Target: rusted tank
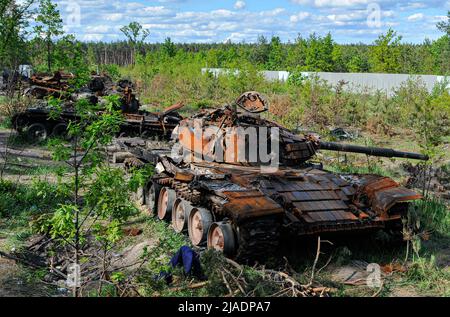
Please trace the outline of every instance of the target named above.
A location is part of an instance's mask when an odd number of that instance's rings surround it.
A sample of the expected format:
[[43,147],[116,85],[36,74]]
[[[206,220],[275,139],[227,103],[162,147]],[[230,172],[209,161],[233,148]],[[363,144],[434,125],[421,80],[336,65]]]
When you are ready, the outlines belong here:
[[[261,95],[255,92],[250,92],[241,96],[234,104],[210,111],[204,110],[188,119],[183,120],[174,131],[175,145],[170,152],[158,152],[134,149],[134,153],[143,161],[155,164],[156,172],[145,188],[145,198],[148,211],[162,220],[170,221],[177,232],[186,232],[194,246],[203,245],[223,252],[228,256],[244,260],[265,258],[278,248],[281,233],[298,236],[343,232],[359,232],[367,230],[401,227],[401,218],[406,215],[409,202],[422,198],[419,194],[400,185],[390,178],[374,175],[342,175],[331,173],[311,161],[318,150],[348,151],[383,156],[427,160],[426,156],[387,149],[367,148],[322,142],[317,135],[297,135],[273,122],[261,118],[259,114],[267,109],[267,103]],[[264,151],[268,153],[269,161],[264,156]]]
[[[105,101],[104,97],[110,95],[120,95],[120,106],[125,120],[118,135],[170,138],[172,130],[178,125],[182,118],[177,111],[184,105],[180,103],[174,105],[159,113],[154,113],[140,110],[141,105],[134,92],[135,88],[134,84],[127,80],[121,80],[116,83],[107,76],[92,75],[87,85],[74,91],[69,82],[74,79],[73,75],[57,72],[52,76],[32,76],[29,80],[30,87],[25,90],[24,95],[33,98],[33,106],[13,116],[12,121],[13,127],[19,131],[26,131],[28,138],[34,141],[43,141],[49,136],[61,137],[66,134],[69,122],[76,122],[80,119],[74,110],[76,102],[82,99],[87,99],[91,104],[96,105],[101,109]],[[52,116],[46,100],[49,96],[60,98],[64,109],[58,117]]]

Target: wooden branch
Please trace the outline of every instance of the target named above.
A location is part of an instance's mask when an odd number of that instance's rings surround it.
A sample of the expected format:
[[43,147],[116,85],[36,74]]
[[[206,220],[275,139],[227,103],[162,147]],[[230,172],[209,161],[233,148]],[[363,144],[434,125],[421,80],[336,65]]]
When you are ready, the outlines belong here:
[[321,243],[321,239],[319,235],[318,238],[318,239],[316,255],[312,268],[312,271],[310,280],[309,285],[312,285],[315,275],[315,269],[320,256]]
[[233,296],[233,292],[222,270],[221,272],[222,278],[229,292],[229,295],[232,296]]

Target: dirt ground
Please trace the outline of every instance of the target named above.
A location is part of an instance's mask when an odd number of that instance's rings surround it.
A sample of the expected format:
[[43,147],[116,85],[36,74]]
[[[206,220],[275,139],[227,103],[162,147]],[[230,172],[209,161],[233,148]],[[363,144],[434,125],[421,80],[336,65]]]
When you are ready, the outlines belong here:
[[[44,297],[53,296],[53,292],[47,285],[34,281],[27,270],[19,265],[14,261],[0,256],[0,297]],[[4,240],[0,238],[0,249],[3,249],[4,244]]]

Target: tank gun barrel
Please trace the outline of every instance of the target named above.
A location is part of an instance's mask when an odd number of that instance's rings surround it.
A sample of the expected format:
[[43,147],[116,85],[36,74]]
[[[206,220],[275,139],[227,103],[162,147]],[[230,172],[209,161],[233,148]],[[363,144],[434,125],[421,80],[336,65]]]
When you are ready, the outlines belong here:
[[357,153],[365,154],[373,156],[385,157],[394,158],[404,158],[420,160],[426,161],[430,158],[426,155],[416,153],[404,152],[386,148],[368,147],[330,142],[320,142],[320,149],[334,151]]

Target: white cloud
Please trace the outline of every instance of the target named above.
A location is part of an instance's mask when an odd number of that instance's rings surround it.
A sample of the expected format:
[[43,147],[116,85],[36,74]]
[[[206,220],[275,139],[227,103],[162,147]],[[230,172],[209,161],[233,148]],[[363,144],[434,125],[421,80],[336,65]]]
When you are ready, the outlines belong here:
[[414,22],[418,21],[423,20],[424,16],[424,14],[422,13],[415,13],[417,14],[413,14],[407,17],[408,21],[412,21]]
[[96,25],[94,26],[89,26],[85,28],[86,32],[86,33],[90,33],[101,34],[110,32],[111,28],[110,26],[106,25]]
[[103,17],[105,20],[115,22],[119,21],[123,19],[123,14],[119,13],[112,13],[110,14],[104,14]]
[[375,2],[372,0],[292,0],[293,3],[303,5],[308,5],[316,7],[349,7],[364,4],[366,5],[372,2]]
[[[246,0],[229,0],[229,8],[225,7],[218,1],[210,1],[209,8],[194,8],[193,1],[183,0],[155,0],[151,1],[133,0],[75,0],[81,9],[81,20],[79,26],[66,24],[65,28],[82,40],[94,40],[99,39],[107,41],[124,39],[119,27],[134,21],[141,23],[144,27],[150,29],[151,35],[148,40],[152,42],[160,42],[170,36],[174,42],[221,42],[226,40],[252,42],[256,41],[258,35],[271,36],[280,36],[283,41],[295,39],[300,32],[304,37],[313,32],[323,35],[329,32],[337,36],[336,42],[362,42],[369,43],[376,39],[371,34],[379,34],[386,31],[387,27],[394,25],[399,34],[404,35],[405,41],[420,42],[426,37],[437,38],[441,35],[436,28],[436,22],[445,18],[446,8],[450,6],[450,0],[282,0],[271,2],[262,9],[255,8],[249,15],[248,9],[250,3]],[[380,27],[370,29],[367,24],[368,12],[367,8],[369,3],[378,3],[381,8],[381,18]],[[55,0],[58,4],[64,20],[71,13],[67,11],[67,0]]]
[[243,1],[236,1],[235,5],[234,3],[234,8],[237,10],[244,9],[246,7],[246,3]]
[[300,12],[298,13],[290,16],[290,21],[293,23],[297,23],[297,22],[305,20],[311,16],[312,15],[308,12]]

